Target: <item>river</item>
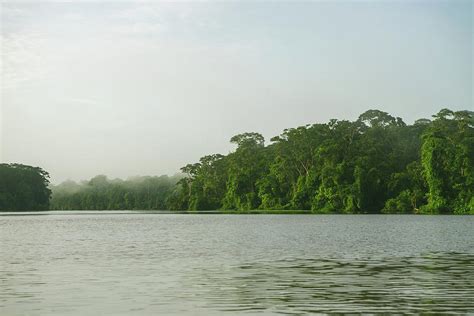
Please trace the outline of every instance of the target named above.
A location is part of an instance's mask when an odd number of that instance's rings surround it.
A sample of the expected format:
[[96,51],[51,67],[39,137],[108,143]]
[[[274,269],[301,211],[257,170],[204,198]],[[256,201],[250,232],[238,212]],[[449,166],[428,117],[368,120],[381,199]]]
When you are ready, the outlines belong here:
[[243,313],[252,315],[361,312],[366,313],[474,313],[474,216],[344,215],[264,215],[164,214],[149,212],[42,212],[22,214],[0,213],[0,315],[217,315]]

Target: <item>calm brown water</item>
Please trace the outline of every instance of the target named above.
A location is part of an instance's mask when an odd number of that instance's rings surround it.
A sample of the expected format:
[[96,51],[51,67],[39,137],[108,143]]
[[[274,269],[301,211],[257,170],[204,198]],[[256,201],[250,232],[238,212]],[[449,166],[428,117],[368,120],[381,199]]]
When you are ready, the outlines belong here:
[[0,315],[215,315],[243,313],[248,314],[295,314],[337,312],[392,312],[474,313],[474,217],[452,216],[399,216],[223,215],[195,215],[116,213],[46,213],[42,215],[0,215]]

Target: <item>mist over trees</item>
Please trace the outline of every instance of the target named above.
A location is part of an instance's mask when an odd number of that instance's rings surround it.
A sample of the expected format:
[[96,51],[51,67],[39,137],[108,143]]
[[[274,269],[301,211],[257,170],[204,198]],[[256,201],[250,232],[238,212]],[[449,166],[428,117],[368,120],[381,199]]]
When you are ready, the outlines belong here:
[[166,176],[154,177],[136,177],[125,180],[118,179],[110,180],[104,175],[99,175],[89,180],[78,183],[71,181],[67,181],[52,187],[53,194],[51,202],[51,209],[56,210],[164,210],[168,208],[166,202],[180,177],[178,176],[170,177]]
[[6,164],[2,163],[0,166],[0,211],[26,211],[47,210],[49,207],[49,203],[51,192],[49,188],[49,174],[41,168],[18,164]]
[[168,199],[168,208],[178,210],[204,210],[219,209],[241,211],[256,209],[274,210],[310,210],[316,213],[389,213],[474,214],[474,113],[470,111],[454,111],[443,109],[431,119],[419,119],[412,125],[408,125],[400,118],[378,110],[370,110],[360,115],[356,121],[338,120],[334,119],[325,124],[314,124],[284,130],[282,134],[271,139],[271,144],[265,146],[263,136],[257,133],[246,133],[234,136],[230,141],[238,147],[228,155],[211,155],[202,157],[198,163],[189,164],[181,169],[187,176],[178,182],[177,188]]

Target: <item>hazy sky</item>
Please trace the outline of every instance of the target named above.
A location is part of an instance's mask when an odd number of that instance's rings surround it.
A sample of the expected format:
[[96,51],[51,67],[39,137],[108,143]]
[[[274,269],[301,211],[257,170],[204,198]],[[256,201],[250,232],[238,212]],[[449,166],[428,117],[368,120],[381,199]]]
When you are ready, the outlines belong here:
[[428,117],[443,107],[473,110],[473,1],[435,1],[424,2],[403,1],[261,2],[191,2],[167,3],[107,2],[43,3],[1,2],[1,59],[2,63],[0,160],[41,166],[51,173],[53,182],[84,179],[99,174],[123,178],[135,175],[174,174],[182,166],[210,153],[227,153],[233,148],[228,141],[233,135],[247,131],[261,132],[268,140],[286,128],[337,118],[354,119],[368,108],[379,108],[412,123],[415,118]]

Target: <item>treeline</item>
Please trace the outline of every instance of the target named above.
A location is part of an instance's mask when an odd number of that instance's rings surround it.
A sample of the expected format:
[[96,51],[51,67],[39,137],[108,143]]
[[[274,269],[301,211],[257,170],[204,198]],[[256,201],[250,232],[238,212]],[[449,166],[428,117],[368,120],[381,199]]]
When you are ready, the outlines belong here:
[[53,194],[51,202],[51,210],[163,210],[167,209],[167,199],[176,186],[179,176],[170,177],[166,176],[154,177],[137,177],[126,180],[117,179],[109,180],[105,175],[99,175],[90,180],[79,183],[72,181],[67,181],[52,187]]
[[198,163],[190,164],[181,169],[185,175],[167,200],[167,207],[176,210],[208,210],[219,209],[241,211],[256,209],[269,210],[310,210],[316,213],[393,213],[474,214],[474,113],[470,111],[452,111],[444,108],[431,119],[419,119],[409,126],[400,118],[378,110],[370,110],[360,115],[356,121],[338,120],[334,119],[325,124],[314,124],[284,130],[282,134],[271,139],[271,145],[264,146],[264,137],[257,133],[246,133],[234,136],[230,141],[238,146],[235,151],[227,155],[216,154],[202,157]]
[[[378,110],[370,110],[362,114],[354,121],[332,119],[327,124],[314,124],[284,130],[282,134],[271,139],[271,144],[265,145],[263,136],[257,133],[245,133],[234,136],[230,140],[237,148],[227,155],[214,154],[202,157],[199,162],[181,167],[182,176],[141,177],[127,180],[109,180],[104,175],[79,183],[70,181],[52,187],[51,209],[70,210],[223,210],[242,212],[249,210],[307,210],[316,213],[375,213],[474,214],[474,112],[443,109],[430,119],[419,119],[409,126],[400,118]],[[0,165],[0,209],[22,210],[48,208],[48,174],[41,169],[20,165]]]
[[49,174],[41,168],[18,164],[10,164],[0,163],[0,211],[26,211],[47,210],[49,207],[49,203],[51,192],[49,188]]

